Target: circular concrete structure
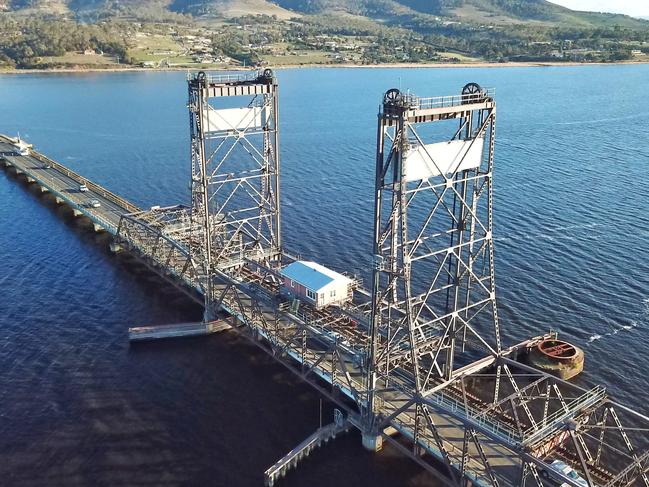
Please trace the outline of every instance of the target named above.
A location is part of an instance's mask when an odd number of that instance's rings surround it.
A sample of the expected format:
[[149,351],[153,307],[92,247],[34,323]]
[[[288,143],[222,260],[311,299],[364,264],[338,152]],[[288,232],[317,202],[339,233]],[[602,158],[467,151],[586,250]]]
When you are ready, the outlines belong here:
[[535,347],[530,350],[529,359],[531,365],[566,380],[578,375],[583,370],[584,364],[584,354],[582,350],[574,345],[562,340],[551,338],[543,340]]

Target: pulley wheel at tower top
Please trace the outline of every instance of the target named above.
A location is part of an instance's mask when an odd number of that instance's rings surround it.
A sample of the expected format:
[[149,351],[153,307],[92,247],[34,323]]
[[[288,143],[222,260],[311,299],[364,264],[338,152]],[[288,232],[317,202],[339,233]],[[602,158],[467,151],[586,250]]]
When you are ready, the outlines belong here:
[[485,93],[481,86],[478,83],[472,82],[464,86],[461,93],[462,97],[462,103],[465,104],[479,102],[484,97]]
[[395,88],[392,88],[387,91],[384,95],[384,103],[396,103],[400,101],[401,99],[401,91]]

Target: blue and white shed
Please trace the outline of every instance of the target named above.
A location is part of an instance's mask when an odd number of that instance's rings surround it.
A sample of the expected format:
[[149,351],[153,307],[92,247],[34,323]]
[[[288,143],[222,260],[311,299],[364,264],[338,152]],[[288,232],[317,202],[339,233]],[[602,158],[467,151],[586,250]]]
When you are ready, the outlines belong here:
[[322,308],[334,304],[338,305],[351,300],[353,280],[315,262],[307,261],[295,261],[284,268],[281,272],[283,279],[281,290],[282,294],[311,303],[317,308]]

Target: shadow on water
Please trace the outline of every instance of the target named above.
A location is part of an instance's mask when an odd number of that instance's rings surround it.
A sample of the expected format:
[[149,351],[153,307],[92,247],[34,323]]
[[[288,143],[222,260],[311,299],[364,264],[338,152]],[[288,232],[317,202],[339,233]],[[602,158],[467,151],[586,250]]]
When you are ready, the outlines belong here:
[[[111,323],[109,329],[66,330],[58,329],[57,343],[48,345],[32,343],[35,354],[11,357],[13,369],[7,375],[14,387],[11,407],[13,424],[4,427],[0,451],[3,460],[0,471],[7,485],[56,485],[75,486],[98,485],[174,485],[257,486],[263,483],[263,471],[318,427],[321,401],[323,423],[331,422],[334,406],[252,344],[232,331],[215,336],[129,344],[124,330],[135,323]],[[374,485],[435,485],[433,479],[388,445],[377,455],[363,450],[358,432],[353,431],[341,436],[316,452],[281,482],[287,486],[329,486],[336,477],[341,485],[355,485],[370,481]],[[89,220],[72,216],[72,211],[13,171],[6,177],[19,183],[39,203],[101,261],[115,268],[155,305],[173,310],[173,315],[185,321],[200,320],[203,309],[127,253],[114,254],[109,251],[110,234],[95,232]],[[18,379],[16,374],[30,362],[31,375]],[[31,339],[43,340],[35,329]]]

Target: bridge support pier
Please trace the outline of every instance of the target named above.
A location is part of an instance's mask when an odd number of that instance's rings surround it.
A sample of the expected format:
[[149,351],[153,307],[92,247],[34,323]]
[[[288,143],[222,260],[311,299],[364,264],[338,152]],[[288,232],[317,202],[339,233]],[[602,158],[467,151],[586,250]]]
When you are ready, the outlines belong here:
[[28,183],[35,183],[35,179],[29,176],[27,176],[26,179]]
[[40,186],[40,190],[42,193],[46,193],[50,191],[45,187],[43,186]]
[[93,226],[95,232],[99,233],[105,231],[105,228],[98,224],[94,223]]
[[381,450],[383,445],[383,439],[381,435],[374,432],[362,432],[362,444],[364,448],[370,451],[377,452]]
[[111,252],[114,253],[118,253],[122,251],[124,249],[123,248],[120,243],[116,242],[111,242],[109,246]]
[[63,204],[64,202],[64,200],[60,198],[58,197],[59,196],[55,197],[55,200],[57,204]]
[[83,214],[80,210],[74,209],[73,210],[73,215],[76,217],[82,216]]
[[217,319],[217,313],[214,312],[211,308],[211,306],[207,306],[207,302],[205,308],[203,315],[203,321],[204,323],[208,323]]

